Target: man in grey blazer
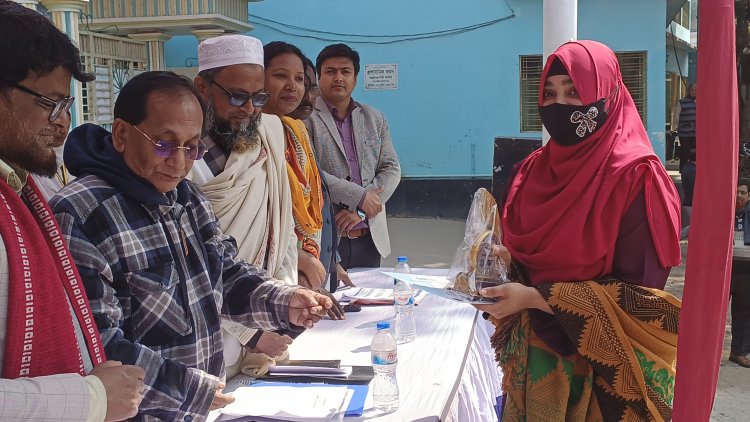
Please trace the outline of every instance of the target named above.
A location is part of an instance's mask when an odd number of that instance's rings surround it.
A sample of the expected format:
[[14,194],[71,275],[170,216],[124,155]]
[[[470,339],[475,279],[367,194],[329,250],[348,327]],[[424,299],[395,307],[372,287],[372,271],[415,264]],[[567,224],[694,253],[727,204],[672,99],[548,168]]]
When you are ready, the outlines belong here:
[[353,100],[351,96],[355,87],[360,67],[359,54],[345,44],[334,44],[326,47],[321,51],[316,60],[321,96],[316,99],[314,114],[306,121],[325,180],[328,184],[332,201],[336,207],[336,224],[341,237],[338,248],[342,266],[346,269],[357,267],[379,267],[381,258],[390,255],[390,244],[386,220],[385,204],[399,184],[401,173],[397,156],[393,147],[387,122],[381,112],[371,107]]

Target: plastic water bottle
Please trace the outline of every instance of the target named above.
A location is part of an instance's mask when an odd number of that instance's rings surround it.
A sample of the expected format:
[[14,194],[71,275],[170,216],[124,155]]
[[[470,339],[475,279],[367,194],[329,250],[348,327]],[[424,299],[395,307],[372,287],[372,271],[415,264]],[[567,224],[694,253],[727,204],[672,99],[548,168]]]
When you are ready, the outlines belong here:
[[[413,274],[412,273],[411,269],[408,263],[408,257],[404,256],[399,256],[397,259],[398,261],[396,266],[393,271],[395,273]],[[394,285],[397,284],[398,280],[394,278]]]
[[372,341],[371,346],[371,356],[372,364],[375,376],[374,380],[373,395],[374,406],[379,410],[390,413],[399,408],[399,391],[396,377],[397,361],[397,344],[390,332],[390,324],[387,322],[377,322],[377,332]]
[[[414,307],[414,303],[413,290],[409,284],[400,280],[395,280],[394,291],[394,304],[396,316],[395,321],[395,331],[397,344],[406,343],[416,340],[416,329],[413,311]],[[404,256],[399,256],[397,265],[394,269],[394,273],[404,273],[411,274],[411,270],[408,264],[408,258]]]

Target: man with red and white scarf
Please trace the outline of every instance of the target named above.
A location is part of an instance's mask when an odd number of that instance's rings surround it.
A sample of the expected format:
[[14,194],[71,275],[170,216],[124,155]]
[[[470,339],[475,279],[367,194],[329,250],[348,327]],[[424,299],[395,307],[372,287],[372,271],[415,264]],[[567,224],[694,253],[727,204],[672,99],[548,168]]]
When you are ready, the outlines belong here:
[[53,176],[57,168],[53,147],[56,128],[68,126],[73,98],[69,96],[72,77],[84,83],[94,78],[81,72],[79,52],[69,39],[41,14],[13,2],[0,0],[0,56],[6,58],[0,62],[0,420],[76,420],[87,421],[120,420],[133,416],[142,397],[144,372],[142,368],[105,360],[104,351],[81,280],[50,208],[30,174]]

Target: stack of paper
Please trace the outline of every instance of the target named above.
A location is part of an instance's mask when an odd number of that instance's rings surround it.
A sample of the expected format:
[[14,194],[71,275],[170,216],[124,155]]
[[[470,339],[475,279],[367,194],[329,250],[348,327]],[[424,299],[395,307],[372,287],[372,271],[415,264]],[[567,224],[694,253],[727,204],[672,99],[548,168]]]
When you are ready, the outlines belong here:
[[290,365],[279,364],[268,369],[268,376],[308,376],[313,377],[317,376],[329,378],[347,378],[352,372],[352,366],[344,366],[337,368],[312,366]]
[[291,386],[255,385],[242,387],[234,391],[235,402],[221,409],[222,414],[233,416],[249,416],[288,421],[326,422],[342,420],[346,410],[353,395],[353,391],[344,386],[308,386],[304,388]]
[[[341,298],[341,301],[345,302],[347,301],[362,305],[393,305],[394,301],[393,296],[393,289],[367,288],[355,288],[346,291]],[[420,290],[414,290],[414,296],[415,304],[419,304],[427,295],[427,292]]]

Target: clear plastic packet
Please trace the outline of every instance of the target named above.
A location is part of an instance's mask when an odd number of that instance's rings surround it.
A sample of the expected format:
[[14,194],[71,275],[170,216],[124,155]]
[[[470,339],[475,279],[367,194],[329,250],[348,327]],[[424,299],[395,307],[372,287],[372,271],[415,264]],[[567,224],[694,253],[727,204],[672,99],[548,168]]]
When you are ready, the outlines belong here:
[[450,282],[445,288],[459,294],[468,302],[474,303],[481,302],[492,302],[496,300],[481,297],[478,292],[483,288],[496,286],[508,282],[508,272],[502,259],[492,253],[492,246],[501,244],[502,235],[500,221],[500,217],[494,197],[485,188],[480,188],[474,195],[466,224],[464,239],[456,251],[448,275]]

